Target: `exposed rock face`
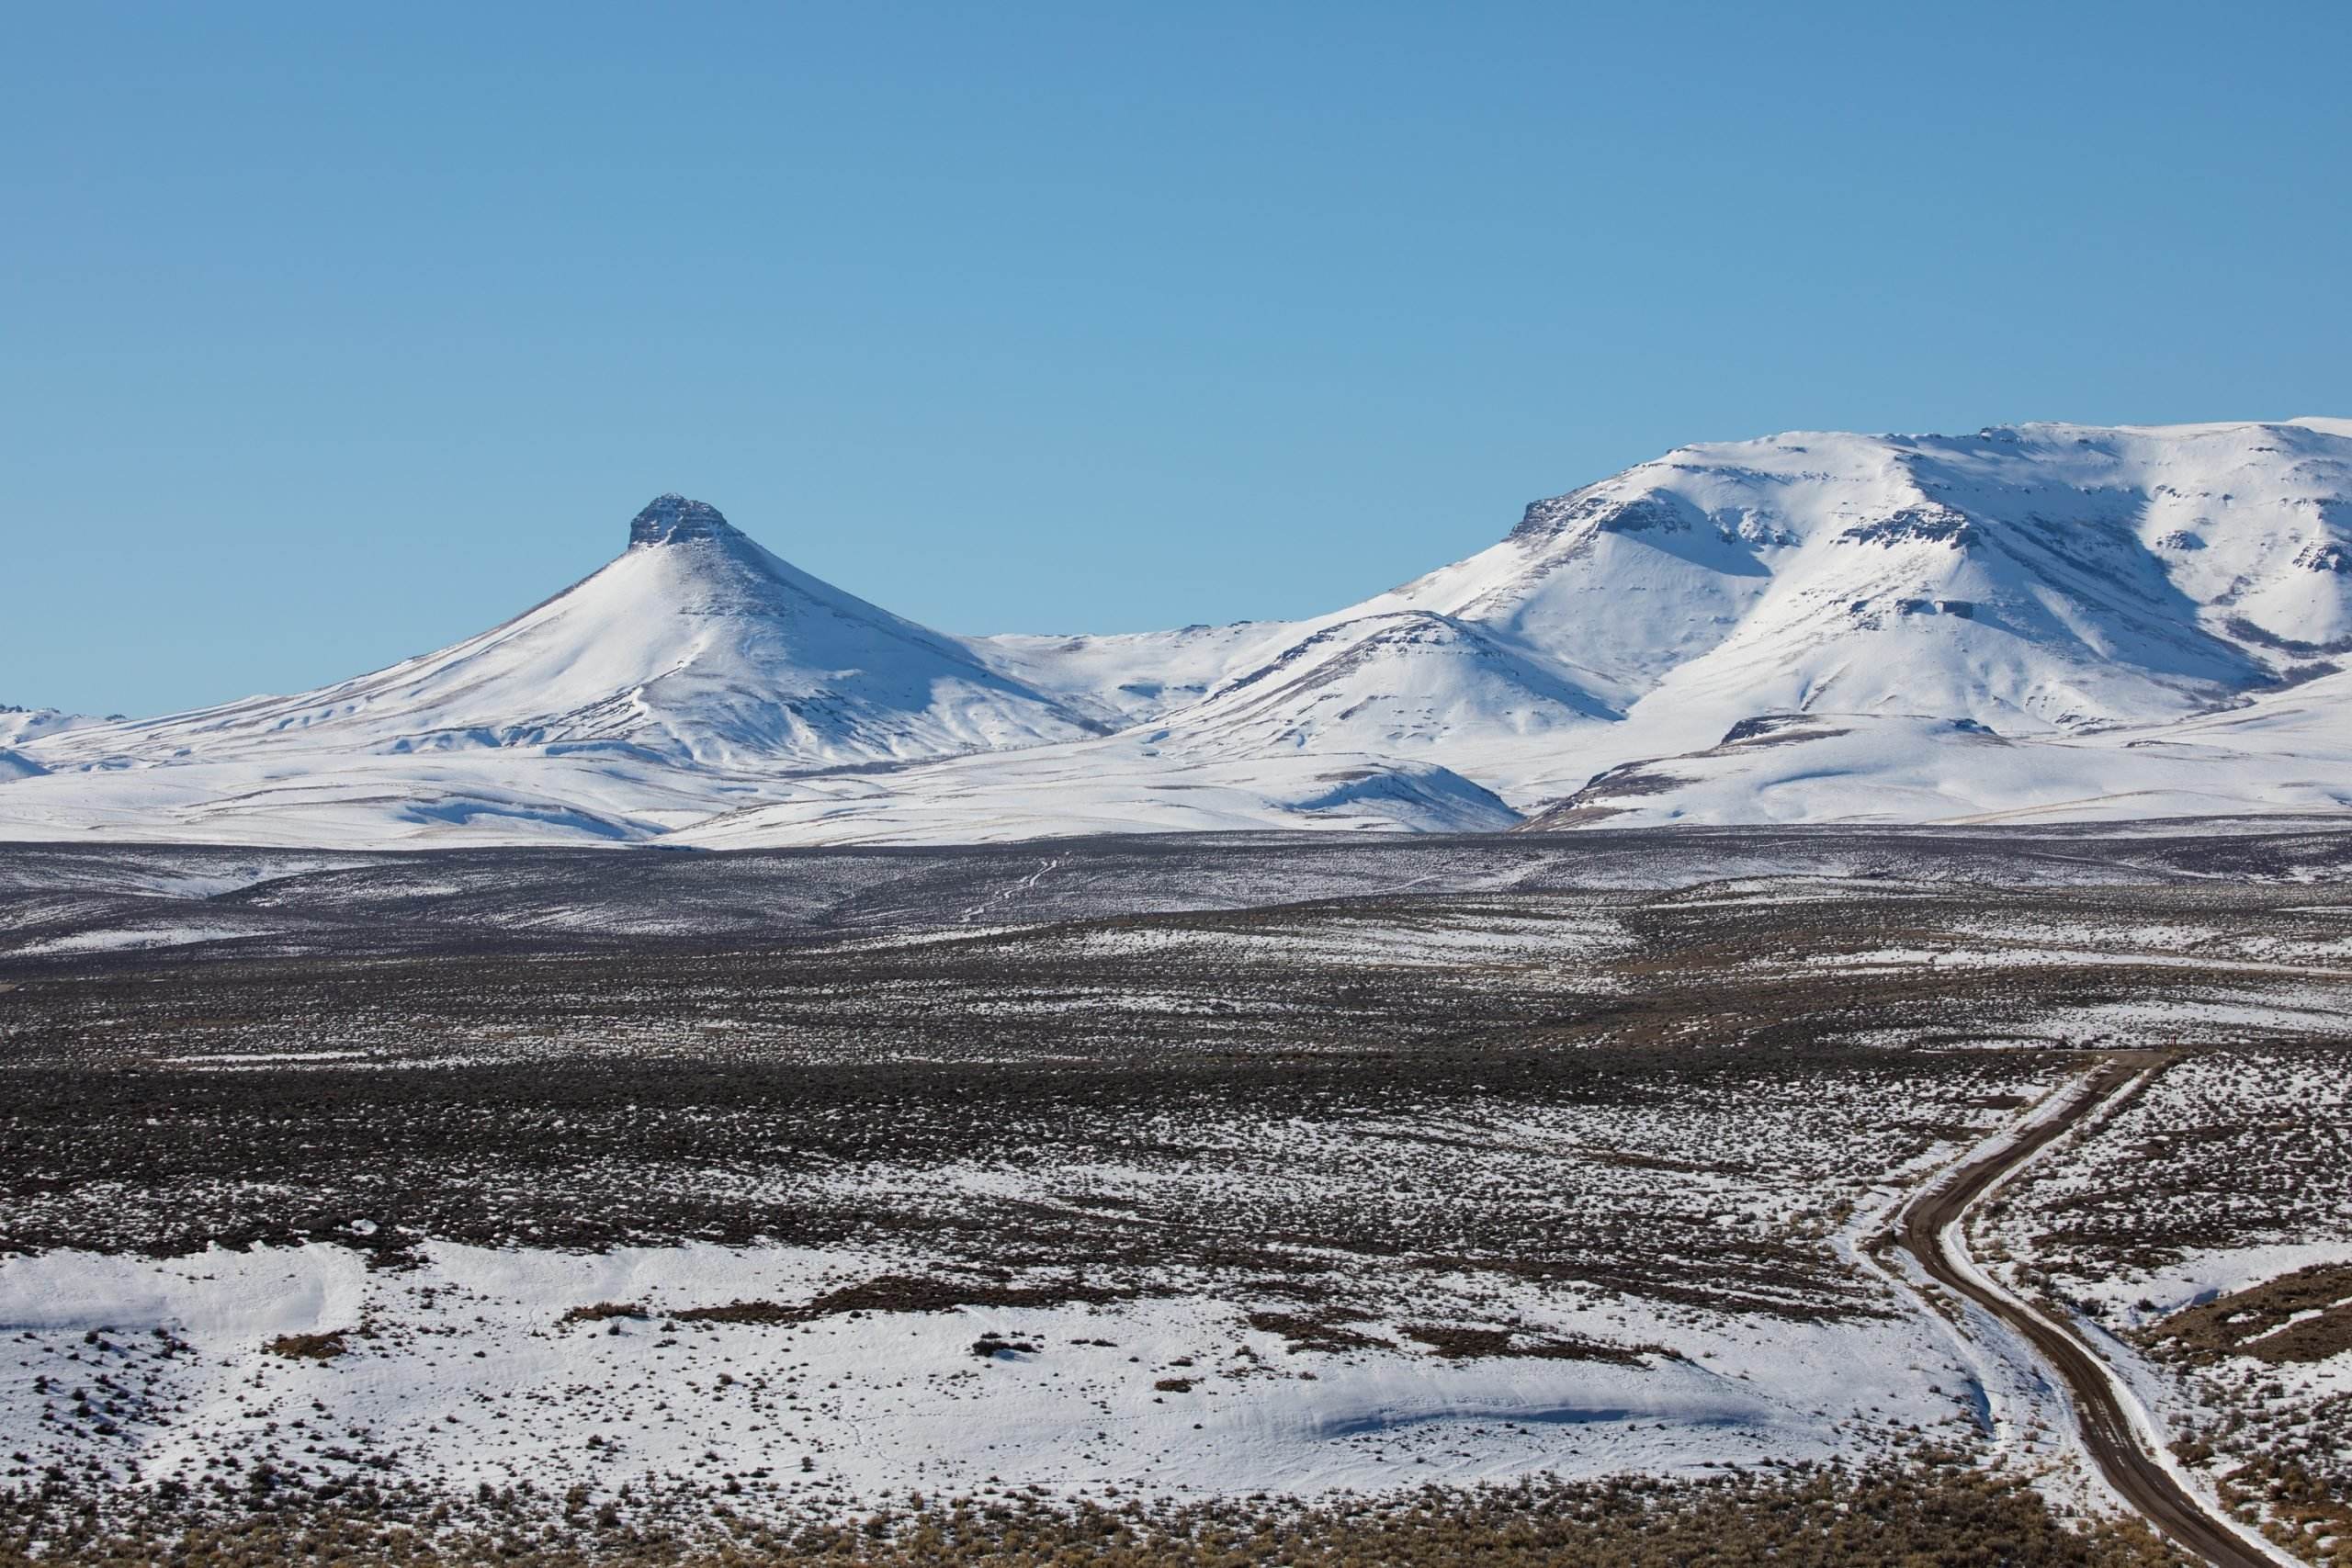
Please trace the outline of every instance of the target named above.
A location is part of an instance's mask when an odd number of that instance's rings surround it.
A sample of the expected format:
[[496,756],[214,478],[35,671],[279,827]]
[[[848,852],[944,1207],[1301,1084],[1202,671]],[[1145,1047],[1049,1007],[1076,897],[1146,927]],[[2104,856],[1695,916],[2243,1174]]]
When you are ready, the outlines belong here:
[[1577,506],[1589,497],[1586,490],[1580,490],[1565,494],[1532,502],[1525,508],[1521,521],[1508,536],[1513,539],[1546,538],[1555,536],[1565,530],[1574,519]]
[[2306,570],[2352,575],[2352,550],[2341,544],[2329,540],[2312,540],[2294,558],[2294,565]]
[[1588,489],[1530,503],[1510,536],[1515,539],[1544,538],[1559,536],[1586,524],[1600,533],[1634,534],[1652,532],[1668,534],[1688,532],[1697,513],[1686,501],[1669,492],[1653,491],[1627,497],[1603,493]]
[[1905,542],[1942,543],[1962,549],[1979,544],[1984,534],[1966,515],[1943,505],[1928,504],[1902,508],[1883,517],[1846,528],[1838,536],[1842,542],[1866,543],[1890,547]]
[[655,497],[631,522],[630,541],[632,547],[736,536],[736,532],[716,507],[673,492]]

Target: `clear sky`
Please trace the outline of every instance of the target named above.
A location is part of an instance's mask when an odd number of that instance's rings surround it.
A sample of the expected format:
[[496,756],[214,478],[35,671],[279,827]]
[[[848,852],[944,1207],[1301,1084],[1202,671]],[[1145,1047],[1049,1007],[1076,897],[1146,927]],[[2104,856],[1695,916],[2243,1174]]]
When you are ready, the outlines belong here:
[[947,630],[1120,630],[1332,608],[1492,542],[1522,505],[1686,443],[1807,427],[1947,431],[2031,417],[2133,423],[2352,413],[2352,5],[2052,5],[1079,4],[139,6],[0,0],[0,702],[145,712],[323,682],[484,629],[616,554],[630,514],[659,490],[698,495],[801,567]]

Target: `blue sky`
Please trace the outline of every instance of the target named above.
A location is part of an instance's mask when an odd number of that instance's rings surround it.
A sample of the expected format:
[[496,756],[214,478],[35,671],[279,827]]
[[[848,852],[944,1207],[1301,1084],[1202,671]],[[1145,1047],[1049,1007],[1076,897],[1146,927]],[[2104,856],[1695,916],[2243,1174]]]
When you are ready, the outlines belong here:
[[322,682],[481,630],[616,554],[636,507],[665,488],[702,496],[798,565],[950,630],[1110,630],[1311,612],[1344,603],[1491,543],[1521,506],[1684,443],[1805,427],[1947,431],[2029,417],[2128,423],[2351,412],[2352,6],[0,6],[0,464],[9,492],[0,579],[0,701],[138,713]]

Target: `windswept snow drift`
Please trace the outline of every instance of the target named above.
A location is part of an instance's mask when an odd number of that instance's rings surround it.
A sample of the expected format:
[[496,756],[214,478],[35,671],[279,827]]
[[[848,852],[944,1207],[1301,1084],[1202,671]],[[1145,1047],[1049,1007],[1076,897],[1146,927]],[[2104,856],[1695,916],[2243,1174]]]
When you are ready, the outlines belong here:
[[1910,716],[1785,715],[1746,721],[1713,748],[1615,768],[1522,826],[1531,830],[1670,823],[2132,820],[2235,814],[2254,809],[2301,813],[2342,812],[2352,801],[2352,677],[2335,675],[2305,691],[2260,697],[2235,710],[2162,727],[2065,739],[2002,737],[1969,721]]
[[1315,619],[1106,637],[952,637],[913,625],[796,570],[697,502],[665,495],[633,521],[628,550],[590,579],[478,638],[334,687],[156,719],[0,730],[0,833],[340,845],[684,839],[708,844],[933,841],[1270,826],[1455,831],[1611,820],[1904,820],[2341,809],[2352,632],[2352,421],[2119,428],[2041,423],[1953,437],[1804,434],[1690,447],[1532,507],[1498,545],[1362,604]]

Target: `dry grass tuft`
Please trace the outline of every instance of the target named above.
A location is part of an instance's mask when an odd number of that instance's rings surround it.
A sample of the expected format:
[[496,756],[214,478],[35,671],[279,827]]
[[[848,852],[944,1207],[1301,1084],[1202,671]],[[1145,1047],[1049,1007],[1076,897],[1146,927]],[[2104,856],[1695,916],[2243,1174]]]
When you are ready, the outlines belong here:
[[295,1334],[279,1337],[264,1347],[266,1352],[289,1359],[326,1360],[344,1354],[347,1349],[345,1329],[321,1333]]
[[643,1306],[633,1303],[605,1302],[569,1309],[559,1319],[559,1323],[600,1322],[617,1319],[643,1320],[650,1315]]

